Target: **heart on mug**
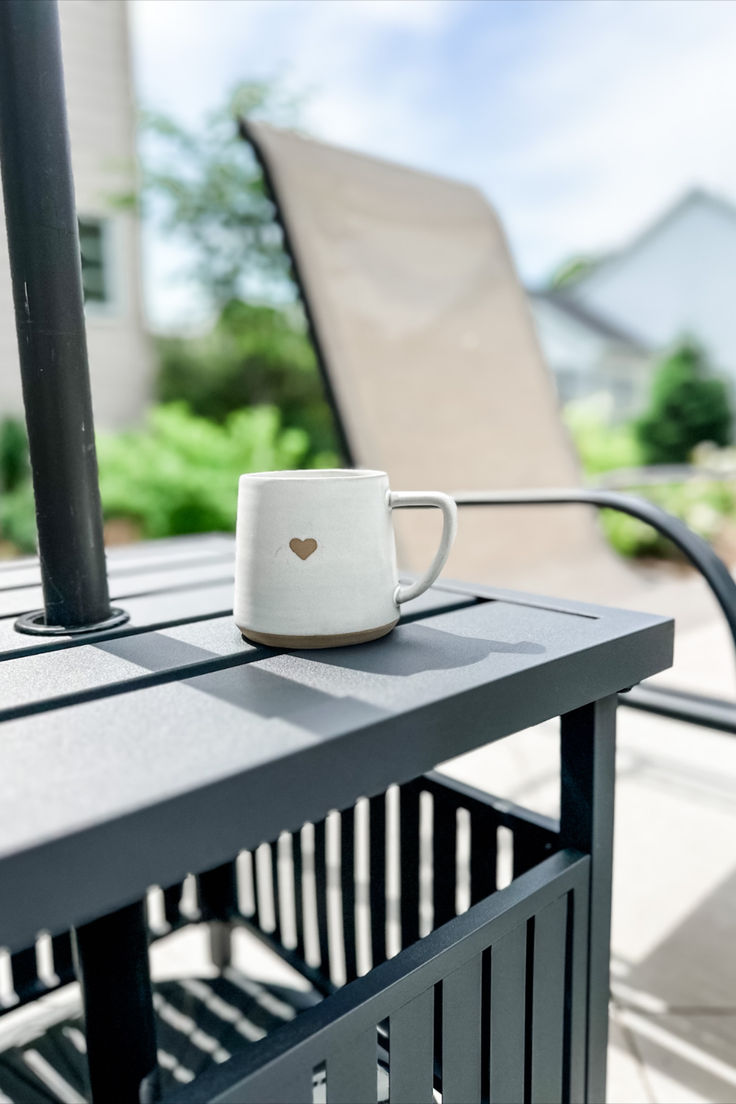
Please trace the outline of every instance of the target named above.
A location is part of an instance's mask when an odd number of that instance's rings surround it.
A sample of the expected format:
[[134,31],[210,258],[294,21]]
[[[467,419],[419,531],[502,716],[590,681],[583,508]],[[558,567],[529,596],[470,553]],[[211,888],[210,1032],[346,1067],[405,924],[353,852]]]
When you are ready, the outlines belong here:
[[303,540],[296,538],[292,538],[289,543],[290,548],[300,559],[305,560],[317,549],[317,541],[312,538]]

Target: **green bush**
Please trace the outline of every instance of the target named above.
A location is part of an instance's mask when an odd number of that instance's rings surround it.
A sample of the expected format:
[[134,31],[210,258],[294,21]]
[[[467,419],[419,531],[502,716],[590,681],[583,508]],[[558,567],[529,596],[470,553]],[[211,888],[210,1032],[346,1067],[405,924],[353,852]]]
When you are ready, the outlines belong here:
[[13,490],[0,494],[0,538],[11,543],[21,553],[33,554],[36,550],[36,537],[35,508],[31,480],[29,478],[17,484]]
[[722,446],[731,442],[733,418],[724,381],[709,376],[703,353],[693,343],[685,342],[662,362],[654,378],[649,408],[635,424],[636,435],[640,443],[645,464],[683,463],[688,461],[693,449],[702,442],[707,441]]
[[[155,537],[214,530],[232,530],[235,524],[238,477],[242,472],[305,467],[311,450],[308,436],[302,428],[283,428],[278,409],[267,405],[235,411],[220,425],[192,414],[184,402],[154,407],[145,429],[98,438],[101,495],[105,518],[131,518],[139,523],[145,536]],[[335,463],[334,455],[312,456],[313,466],[329,466]]]
[[204,336],[193,338],[167,337],[158,339],[159,360],[158,397],[162,403],[184,400],[195,414],[220,422],[236,409],[264,404],[277,406],[281,411],[283,424],[304,429],[309,436],[309,458],[326,450],[337,453],[337,442],[331,410],[328,405],[312,348],[296,308],[283,309],[246,303],[234,298],[223,308],[213,329]]
[[[719,536],[726,520],[736,518],[736,485],[732,482],[719,482],[696,478],[688,482],[630,487],[628,492],[648,499],[683,521],[694,531],[712,544]],[[643,522],[616,511],[602,510],[601,517],[603,528],[612,546],[622,555],[633,557],[647,556],[670,559],[682,559],[681,553],[667,540]]]
[[0,421],[0,492],[11,492],[21,484],[30,478],[30,468],[27,436],[24,423],[21,418],[6,417]]
[[[595,477],[607,471],[645,466],[644,451],[633,424],[609,424],[607,408],[595,398],[569,403],[565,411],[565,420],[573,438],[586,476]],[[682,483],[654,484],[638,487],[633,484],[627,490],[656,503],[685,522],[692,529],[711,542],[718,537],[726,518],[736,518],[736,484],[731,480],[715,481],[704,476]],[[643,522],[617,511],[602,510],[599,516],[607,539],[616,551],[627,557],[646,556],[676,558],[679,554],[672,544]],[[703,454],[703,466],[712,468],[716,463],[711,449]]]
[[27,437],[23,419],[7,417],[0,421],[0,539],[9,542],[22,552],[35,552],[36,542],[35,513],[31,479]]
[[600,401],[600,395],[572,402],[565,407],[564,418],[572,437],[584,471],[587,476],[601,475],[605,472],[622,468],[635,468],[644,464],[642,450],[632,424],[612,424],[609,420],[608,406]]
[[[137,522],[146,538],[215,530],[232,530],[235,524],[238,477],[242,472],[290,468],[338,466],[338,457],[330,451],[316,453],[304,428],[283,427],[280,412],[271,405],[261,405],[232,412],[219,424],[193,414],[184,403],[171,403],[153,408],[143,429],[99,436],[97,442],[101,494],[105,519],[125,518]],[[0,494],[0,538],[10,542],[21,552],[33,552],[36,547],[35,512],[22,422],[18,434],[12,431],[13,461],[0,470],[4,488]]]

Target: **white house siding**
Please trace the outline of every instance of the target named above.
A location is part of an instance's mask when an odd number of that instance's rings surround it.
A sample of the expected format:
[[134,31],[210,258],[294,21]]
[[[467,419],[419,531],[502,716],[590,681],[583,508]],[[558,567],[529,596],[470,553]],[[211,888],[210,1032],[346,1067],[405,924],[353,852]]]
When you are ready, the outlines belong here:
[[[62,41],[77,208],[80,218],[104,218],[111,296],[110,303],[87,306],[87,331],[96,425],[110,428],[132,423],[140,418],[151,392],[153,360],[144,327],[140,297],[139,225],[134,214],[115,211],[107,198],[130,190],[134,179],[134,112],[125,0],[61,0],[60,7]],[[3,220],[0,249],[0,416],[22,413],[22,404],[5,229]]]
[[569,291],[571,297],[601,317],[623,327],[649,347],[661,349],[688,333],[704,344],[714,366],[736,381],[736,209],[726,202],[698,190],[690,194],[627,249],[603,262]]
[[532,294],[530,301],[539,339],[546,361],[554,376],[561,404],[604,392],[611,398],[611,416],[617,420],[627,419],[641,412],[646,402],[652,371],[651,358],[644,352],[575,318],[548,297]]

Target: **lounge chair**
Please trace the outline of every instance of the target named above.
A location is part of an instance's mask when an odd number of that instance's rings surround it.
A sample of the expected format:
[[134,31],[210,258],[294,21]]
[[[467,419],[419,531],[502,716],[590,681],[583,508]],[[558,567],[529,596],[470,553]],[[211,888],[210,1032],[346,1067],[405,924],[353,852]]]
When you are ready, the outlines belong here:
[[[634,570],[608,547],[589,505],[622,510],[643,519],[674,541],[695,565],[725,616],[709,633],[727,655],[736,636],[736,587],[727,569],[709,546],[679,521],[641,498],[584,487],[574,449],[562,422],[553,380],[543,361],[526,297],[516,274],[499,220],[481,192],[469,185],[341,149],[263,124],[241,119],[241,135],[251,143],[260,162],[282,226],[347,464],[385,468],[396,486],[434,485],[453,494],[464,509],[459,536],[445,574],[507,587],[670,612],[678,605],[678,624],[685,627],[703,610],[714,620],[702,586],[677,584]],[[736,731],[732,704],[659,687],[639,688],[625,699],[634,706]],[[401,563],[408,569],[420,568],[434,539],[432,517],[397,519]],[[679,634],[679,651],[687,653],[685,634]]]

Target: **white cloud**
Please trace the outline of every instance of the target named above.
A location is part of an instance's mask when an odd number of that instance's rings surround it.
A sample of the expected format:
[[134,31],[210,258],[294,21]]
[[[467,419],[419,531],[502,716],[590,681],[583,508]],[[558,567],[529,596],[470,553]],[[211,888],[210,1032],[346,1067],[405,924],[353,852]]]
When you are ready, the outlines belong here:
[[736,99],[736,4],[710,0],[614,0],[592,3],[563,0],[529,3],[462,0],[135,0],[132,6],[139,86],[144,100],[193,120],[223,99],[225,90],[239,79],[280,74],[294,89],[314,90],[306,108],[306,126],[322,138],[475,182],[496,203],[506,224],[517,260],[527,279],[539,279],[562,257],[577,250],[596,251],[616,247],[692,183],[701,183],[736,199],[736,142],[732,140]]
[[[504,189],[502,197],[515,231],[517,252],[527,269],[540,273],[560,256],[577,249],[594,250],[614,248],[694,182],[736,197],[736,145],[732,140],[736,94],[736,6],[730,4],[645,2],[567,5],[548,27],[544,50],[521,56],[506,91],[520,122],[519,141],[510,141],[493,158],[493,168]],[[489,187],[489,165],[475,170]],[[530,189],[526,204],[514,202]]]
[[434,31],[443,25],[448,14],[450,0],[348,0],[348,4],[343,0],[343,7],[349,6],[351,12],[364,18],[388,25],[422,31],[427,30]]

